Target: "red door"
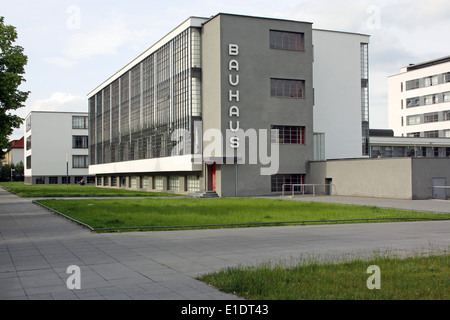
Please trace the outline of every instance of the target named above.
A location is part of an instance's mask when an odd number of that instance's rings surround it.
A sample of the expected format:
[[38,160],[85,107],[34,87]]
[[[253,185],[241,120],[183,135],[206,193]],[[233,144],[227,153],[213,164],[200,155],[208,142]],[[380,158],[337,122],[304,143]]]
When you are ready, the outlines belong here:
[[208,175],[208,191],[215,191],[216,189],[216,163],[214,162],[213,164],[209,165],[207,165]]

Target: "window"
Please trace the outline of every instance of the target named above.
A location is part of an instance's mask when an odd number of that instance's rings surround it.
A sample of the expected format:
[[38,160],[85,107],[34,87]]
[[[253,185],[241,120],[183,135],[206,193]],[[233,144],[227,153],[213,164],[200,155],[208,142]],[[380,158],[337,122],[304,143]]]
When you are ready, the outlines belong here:
[[29,132],[27,131],[31,130],[31,116],[27,118],[26,121],[26,132]]
[[273,49],[291,50],[296,51],[304,51],[303,46],[304,33],[289,32],[279,31],[270,30],[270,48]]
[[[274,192],[282,192],[283,190],[283,185],[292,184],[304,184],[304,177],[306,177],[302,174],[278,174],[276,175],[272,175],[271,178],[271,191]],[[285,186],[283,191],[288,191],[292,190],[290,186]]]
[[58,177],[49,177],[49,184],[58,184]]
[[88,156],[86,155],[73,155],[73,168],[88,168]]
[[445,83],[450,82],[450,72],[446,73],[444,75],[444,81]]
[[31,148],[31,136],[28,136],[26,140],[26,150],[30,150]]
[[436,75],[432,76],[426,77],[424,79],[424,87],[434,86],[438,84],[438,76]]
[[424,97],[425,106],[426,105],[436,104],[439,103],[439,99],[437,94],[432,94],[434,95],[429,95]]
[[435,131],[428,131],[424,132],[424,136],[428,138],[435,138],[439,137],[439,131],[437,130],[433,130]]
[[450,92],[444,92],[443,95],[443,102],[450,102]]
[[84,116],[73,116],[72,119],[72,128],[75,129],[88,129],[88,117]]
[[420,106],[420,97],[416,97],[412,98],[408,98],[406,101],[407,105],[407,108],[413,107]]
[[304,80],[299,80],[277,79],[271,79],[271,96],[274,97],[298,98],[304,98],[303,94],[304,84]]
[[88,147],[88,136],[73,136],[73,148],[76,149],[87,149]]
[[430,114],[425,114],[424,117],[424,123],[426,123],[437,122],[438,120],[438,113],[428,113]]
[[443,121],[450,121],[450,110],[446,110],[448,111],[444,111],[443,114]]
[[170,176],[169,179],[169,190],[177,191],[180,190],[179,176]]
[[409,133],[408,132],[407,137],[420,137],[420,132],[411,132],[413,133]]
[[188,175],[187,178],[187,191],[190,191],[195,192],[200,191],[200,182],[198,176],[194,175]]
[[415,79],[413,80],[407,81],[406,84],[406,89],[407,91],[410,90],[416,89],[420,87],[420,79]]
[[[305,144],[305,127],[299,126],[279,126],[275,125],[271,127],[271,131],[272,135],[271,139],[272,143],[289,144]],[[276,130],[278,130],[278,137],[276,134]]]
[[164,188],[164,177],[162,176],[156,176],[155,179],[155,189],[158,190],[163,190]]
[[407,119],[407,125],[416,125],[421,123],[420,119],[420,115],[415,115],[411,116],[408,116]]
[[31,169],[31,156],[28,156],[26,159],[26,169]]

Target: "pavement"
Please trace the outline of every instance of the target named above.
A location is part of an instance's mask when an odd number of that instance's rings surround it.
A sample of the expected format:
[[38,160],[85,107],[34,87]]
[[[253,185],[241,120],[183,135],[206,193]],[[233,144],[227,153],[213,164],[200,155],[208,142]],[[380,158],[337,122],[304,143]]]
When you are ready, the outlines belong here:
[[[233,300],[240,300],[236,296],[223,293],[208,285],[195,279],[196,276],[230,266],[251,265],[268,262],[296,263],[310,259],[343,259],[381,253],[401,255],[448,251],[450,240],[450,221],[321,225],[199,230],[111,233],[97,234],[33,204],[31,200],[14,195],[0,188],[0,300]],[[366,202],[370,205],[384,205],[383,199],[357,199],[329,197],[310,197],[317,201],[333,201]],[[67,271],[70,266],[78,266],[80,271],[80,289],[68,288],[73,274]],[[422,203],[430,212],[443,210],[440,202],[432,200]],[[415,201],[407,201],[402,205],[409,207],[421,204]]]

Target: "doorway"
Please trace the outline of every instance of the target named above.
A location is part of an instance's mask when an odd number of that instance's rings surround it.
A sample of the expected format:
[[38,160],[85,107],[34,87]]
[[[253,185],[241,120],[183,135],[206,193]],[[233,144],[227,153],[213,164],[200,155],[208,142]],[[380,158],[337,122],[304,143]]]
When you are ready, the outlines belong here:
[[208,191],[216,191],[216,164],[214,161],[212,164],[208,164],[207,166],[208,182]]

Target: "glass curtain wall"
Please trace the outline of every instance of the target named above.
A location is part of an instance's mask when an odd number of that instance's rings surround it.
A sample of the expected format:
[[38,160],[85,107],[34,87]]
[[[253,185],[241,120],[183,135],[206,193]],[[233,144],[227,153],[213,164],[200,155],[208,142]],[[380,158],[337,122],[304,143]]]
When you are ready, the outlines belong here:
[[[166,157],[171,156],[175,145],[179,145],[178,141],[172,141],[172,135],[176,129],[186,133],[192,132],[193,118],[201,116],[201,98],[200,89],[201,85],[200,32],[199,28],[190,28],[181,33],[103,89],[89,99],[90,143],[90,164],[98,164],[143,159]],[[177,155],[192,154],[190,143],[193,134],[189,134],[189,139],[184,139],[185,145],[176,150]]]

